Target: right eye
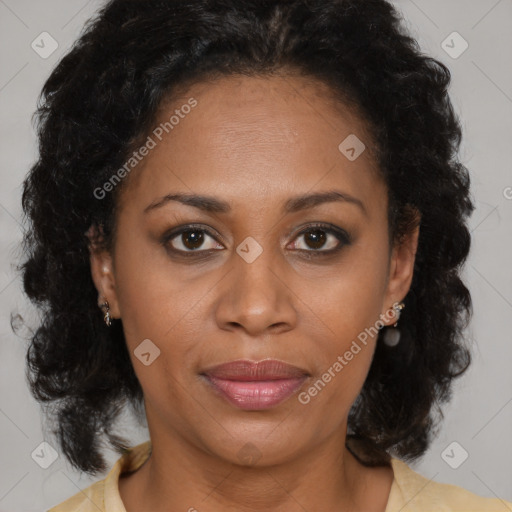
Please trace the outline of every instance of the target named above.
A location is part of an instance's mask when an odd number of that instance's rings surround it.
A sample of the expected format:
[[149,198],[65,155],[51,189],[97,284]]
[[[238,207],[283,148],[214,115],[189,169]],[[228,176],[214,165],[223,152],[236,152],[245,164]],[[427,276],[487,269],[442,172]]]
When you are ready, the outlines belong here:
[[[196,253],[224,249],[224,247],[218,243],[213,235],[209,230],[192,225],[182,227],[178,230],[174,230],[164,236],[162,242],[165,247],[176,253]],[[205,243],[207,247],[205,248]]]

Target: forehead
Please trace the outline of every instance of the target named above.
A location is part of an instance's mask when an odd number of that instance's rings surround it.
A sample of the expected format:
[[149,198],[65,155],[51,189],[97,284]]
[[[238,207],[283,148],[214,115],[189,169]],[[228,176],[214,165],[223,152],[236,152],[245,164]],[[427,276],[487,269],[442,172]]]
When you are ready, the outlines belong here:
[[[261,201],[302,193],[318,185],[322,188],[344,186],[346,192],[363,197],[372,191],[380,177],[373,154],[373,142],[364,121],[350,108],[334,98],[333,92],[326,84],[307,77],[284,75],[268,77],[231,76],[195,84],[161,104],[153,129],[148,134],[154,142],[154,147],[129,176],[126,193],[133,200],[153,201],[156,193],[166,194],[171,190],[219,195],[234,204],[243,196],[250,195],[251,199]],[[355,136],[366,147],[356,160],[350,161],[339,147],[345,140],[353,141]]]

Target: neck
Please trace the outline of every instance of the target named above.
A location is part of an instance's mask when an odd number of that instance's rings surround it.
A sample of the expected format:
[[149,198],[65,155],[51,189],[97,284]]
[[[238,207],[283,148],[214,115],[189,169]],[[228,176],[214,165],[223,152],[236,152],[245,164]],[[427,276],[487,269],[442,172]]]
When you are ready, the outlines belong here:
[[[321,444],[312,446],[309,452],[296,453],[280,463],[264,464],[264,456],[254,465],[244,465],[221,458],[180,437],[159,436],[157,432],[152,433],[153,454],[137,472],[120,480],[120,492],[127,512],[145,509],[157,512],[166,510],[255,512],[273,510],[280,512],[293,512],[307,510],[364,510],[384,511],[391,484],[389,472],[390,468],[365,468],[345,447],[345,429],[342,436],[338,431]],[[368,500],[368,488],[374,493],[378,485],[381,498],[374,499],[371,506]],[[387,476],[384,484],[381,476]]]

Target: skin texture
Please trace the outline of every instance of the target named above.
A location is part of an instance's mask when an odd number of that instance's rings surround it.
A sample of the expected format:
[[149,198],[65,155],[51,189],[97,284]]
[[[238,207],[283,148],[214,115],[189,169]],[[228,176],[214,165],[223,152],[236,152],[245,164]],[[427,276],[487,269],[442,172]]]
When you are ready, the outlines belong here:
[[[345,447],[348,412],[364,383],[373,355],[376,339],[370,337],[366,346],[305,406],[294,396],[272,409],[248,412],[234,407],[211,390],[199,373],[207,367],[237,359],[280,359],[306,370],[311,375],[299,391],[306,390],[351,347],[352,341],[407,295],[412,279],[419,229],[390,249],[387,220],[387,188],[376,172],[364,124],[344,107],[333,103],[326,85],[296,76],[275,76],[270,78],[228,77],[192,86],[183,96],[163,105],[157,123],[166,120],[192,96],[198,103],[129,175],[119,203],[115,246],[112,254],[91,249],[91,271],[101,300],[108,300],[113,318],[121,318],[133,365],[143,389],[153,455],[138,471],[120,479],[120,493],[128,512],[137,510],[260,511],[346,510],[385,511],[393,476],[390,467],[366,468]],[[217,240],[206,234],[201,249],[212,249],[209,255],[189,258],[174,255],[168,248],[188,250],[181,234],[164,246],[161,239],[172,228],[194,223],[213,231]],[[283,204],[293,196],[335,189],[351,195],[363,202],[365,211],[349,202],[329,202],[287,215],[282,212]],[[173,201],[144,213],[144,209],[168,193],[206,194],[230,203],[231,213],[210,213]],[[348,232],[353,240],[346,246],[327,231],[325,244],[318,248],[300,231],[314,222],[330,223]],[[341,141],[354,132],[369,148],[351,163],[337,148]],[[150,366],[143,365],[132,353],[144,339],[149,339],[162,351]],[[235,250],[250,235],[264,250],[254,262],[248,264]],[[246,442],[255,446],[260,456],[255,466],[238,458]],[[334,255],[307,258],[313,251],[321,252],[340,244],[342,249]],[[384,324],[396,322],[388,317]]]

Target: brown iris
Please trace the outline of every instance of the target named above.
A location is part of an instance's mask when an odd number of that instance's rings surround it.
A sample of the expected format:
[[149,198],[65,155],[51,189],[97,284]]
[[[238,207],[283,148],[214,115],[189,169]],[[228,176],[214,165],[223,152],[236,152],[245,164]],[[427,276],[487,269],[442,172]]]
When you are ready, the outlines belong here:
[[190,249],[196,249],[200,247],[203,243],[204,237],[204,233],[198,230],[190,230],[182,232],[182,239],[184,246]]
[[325,231],[321,230],[313,230],[304,234],[304,238],[306,243],[310,246],[315,249],[321,248],[325,244],[326,240],[326,236]]

